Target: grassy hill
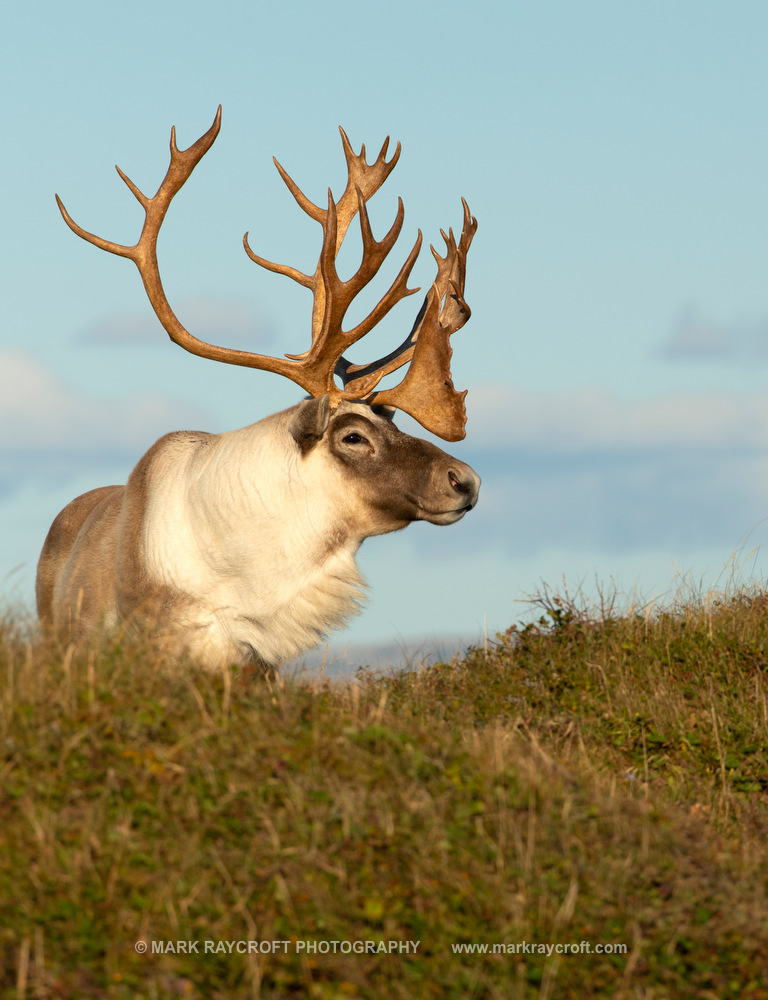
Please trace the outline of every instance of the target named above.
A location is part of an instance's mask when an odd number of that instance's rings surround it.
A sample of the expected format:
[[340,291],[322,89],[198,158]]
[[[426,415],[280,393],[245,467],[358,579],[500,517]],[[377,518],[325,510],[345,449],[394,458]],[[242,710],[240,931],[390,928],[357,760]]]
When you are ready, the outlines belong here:
[[538,624],[517,627],[453,663],[345,684],[265,683],[232,672],[212,676],[165,661],[159,651],[124,640],[83,653],[37,645],[10,619],[0,640],[0,990],[2,998],[457,998],[768,998],[768,605],[758,594],[652,613],[595,614],[545,594]]

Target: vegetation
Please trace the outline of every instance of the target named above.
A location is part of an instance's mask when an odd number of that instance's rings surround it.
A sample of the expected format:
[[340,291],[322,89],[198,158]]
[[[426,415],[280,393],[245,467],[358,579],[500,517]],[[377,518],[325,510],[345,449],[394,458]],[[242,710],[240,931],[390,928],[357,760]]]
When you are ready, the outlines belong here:
[[232,672],[211,676],[165,661],[160,651],[122,639],[99,649],[43,648],[8,620],[0,644],[0,997],[5,998],[429,998],[768,998],[768,612],[759,594],[644,613],[593,612],[546,593],[538,599],[540,618],[455,661],[382,678],[362,671],[356,683],[258,682]]

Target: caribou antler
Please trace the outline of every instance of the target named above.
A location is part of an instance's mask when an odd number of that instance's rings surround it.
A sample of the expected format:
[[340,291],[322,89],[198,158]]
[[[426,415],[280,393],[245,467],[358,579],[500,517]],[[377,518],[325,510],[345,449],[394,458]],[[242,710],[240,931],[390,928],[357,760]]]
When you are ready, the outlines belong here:
[[[452,231],[442,234],[447,247],[445,258],[432,251],[438,264],[438,276],[427,294],[411,333],[395,351],[371,364],[354,366],[342,355],[371,330],[401,299],[418,291],[406,286],[421,247],[421,232],[394,282],[366,318],[346,332],[341,327],[349,306],[361,290],[374,278],[399,236],[405,216],[401,198],[395,220],[387,235],[378,242],[372,234],[366,204],[392,171],[400,155],[400,143],[391,159],[387,161],[388,138],[373,164],[366,163],[365,145],[356,156],[344,131],[340,129],[348,171],[347,186],[337,204],[328,190],[328,208],[321,208],[309,200],[275,159],[280,174],[302,210],[323,227],[323,244],[315,273],[309,276],[291,266],[272,263],[252,252],[246,232],[243,243],[248,256],[261,266],[289,277],[313,291],[312,336],[308,351],[279,358],[211,345],[195,337],[179,322],[164,293],[157,260],[157,238],[171,201],[216,139],[221,125],[221,106],[210,129],[188,148],[179,151],[174,128],[171,132],[169,169],[156,194],[150,199],[117,167],[119,174],[144,209],[145,220],[139,240],[134,246],[123,246],[91,234],[74,222],[57,195],[57,201],[64,220],[77,235],[103,250],[134,260],[153,308],[172,341],[190,352],[213,360],[275,372],[291,379],[315,397],[328,393],[333,407],[343,399],[375,401],[405,410],[427,429],[450,441],[464,437],[466,391],[457,394],[450,379],[450,337],[471,315],[464,299],[466,256],[477,226],[464,200],[464,224],[458,245]],[[362,261],[356,273],[346,281],[339,279],[335,261],[354,215],[359,215],[363,249]],[[375,390],[382,377],[411,362],[404,380],[395,388]],[[339,375],[345,388],[338,388],[333,375]]]

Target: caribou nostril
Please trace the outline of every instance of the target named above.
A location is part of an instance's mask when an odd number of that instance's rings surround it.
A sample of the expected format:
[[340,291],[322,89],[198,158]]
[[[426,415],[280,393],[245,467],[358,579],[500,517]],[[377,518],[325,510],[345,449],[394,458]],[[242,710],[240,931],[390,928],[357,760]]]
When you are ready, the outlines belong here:
[[448,476],[450,484],[453,490],[462,495],[468,495],[471,491],[471,485],[467,482],[463,481],[455,471],[449,469]]

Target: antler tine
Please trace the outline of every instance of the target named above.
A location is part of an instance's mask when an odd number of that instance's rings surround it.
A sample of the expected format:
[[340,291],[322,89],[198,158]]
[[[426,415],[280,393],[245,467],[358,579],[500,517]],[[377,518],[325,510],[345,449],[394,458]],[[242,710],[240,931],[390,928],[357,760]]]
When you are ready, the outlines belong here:
[[243,237],[243,243],[245,251],[249,258],[257,264],[272,272],[282,274],[291,278],[298,283],[309,288],[313,288],[314,277],[307,275],[296,268],[289,265],[279,264],[270,261],[256,254],[251,248],[248,241],[249,232],[247,230]]
[[273,161],[281,177],[301,209],[313,219],[318,222],[323,223],[325,219],[325,211],[315,204],[304,194],[296,183],[275,157],[273,157]]

